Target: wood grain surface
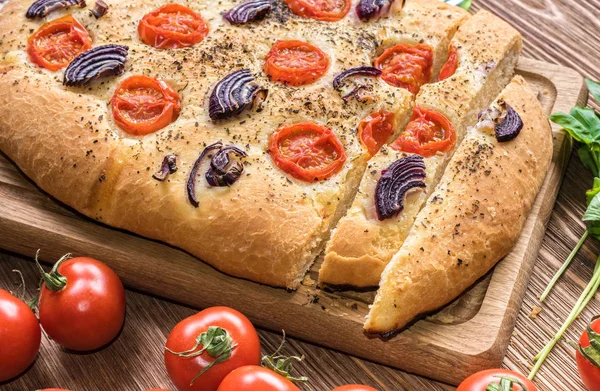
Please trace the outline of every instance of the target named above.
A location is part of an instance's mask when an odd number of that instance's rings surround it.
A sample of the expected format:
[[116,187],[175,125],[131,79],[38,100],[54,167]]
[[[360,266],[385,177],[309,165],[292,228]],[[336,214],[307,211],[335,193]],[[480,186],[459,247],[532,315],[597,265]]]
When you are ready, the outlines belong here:
[[[31,390],[48,386],[70,387],[74,390],[140,390],[157,386],[170,387],[160,358],[164,340],[170,329],[177,321],[194,312],[190,309],[133,292],[128,292],[128,320],[120,338],[107,349],[89,355],[76,355],[60,351],[53,343],[45,339],[40,356],[32,368],[23,376],[10,384],[0,385],[1,390]],[[587,242],[564,279],[562,279],[536,319],[528,318],[533,306],[537,304],[537,297],[584,230],[579,218],[584,210],[584,192],[591,184],[591,175],[585,171],[574,155],[571,161],[540,252],[505,362],[506,366],[526,373],[532,357],[560,326],[588,280],[596,254],[600,254],[600,246],[592,240]],[[487,8],[517,25],[526,37],[525,52],[528,56],[577,68],[586,76],[600,80],[599,70],[595,63],[600,55],[600,40],[595,33],[600,26],[596,16],[600,11],[600,1],[523,1],[511,0],[487,2],[475,0],[474,9]],[[350,382],[361,382],[385,390],[451,390],[447,386],[311,345],[290,340],[285,352],[306,355],[307,360],[298,367],[299,371],[310,375],[312,382],[304,389],[327,390],[333,386]],[[537,382],[541,390],[582,390],[573,360],[573,349],[561,342],[538,376]],[[10,271],[14,266],[24,271],[27,281],[35,281],[35,271],[30,263],[10,254],[3,254],[0,262],[0,287],[7,288],[16,281]],[[594,301],[582,318],[576,322],[567,335],[567,339],[574,339],[592,313],[600,313],[599,301]],[[279,335],[261,331],[264,352],[272,351],[278,343]],[[477,338],[476,334],[464,338]],[[30,294],[35,289],[30,285]]]

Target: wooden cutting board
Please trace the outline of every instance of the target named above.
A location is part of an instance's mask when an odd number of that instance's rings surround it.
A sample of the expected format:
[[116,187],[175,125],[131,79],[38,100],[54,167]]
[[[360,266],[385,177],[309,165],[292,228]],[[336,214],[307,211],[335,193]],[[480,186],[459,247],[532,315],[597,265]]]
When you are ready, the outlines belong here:
[[[277,331],[284,329],[288,335],[449,383],[457,384],[468,375],[484,368],[500,366],[515,323],[516,317],[549,219],[572,146],[571,141],[560,129],[554,128],[555,145],[553,163],[516,247],[497,267],[454,302],[432,315],[415,323],[408,329],[388,341],[363,335],[362,324],[375,292],[354,292],[330,293],[318,290],[315,283],[320,261],[310,271],[299,290],[290,292],[231,277],[216,270],[188,254],[170,246],[102,225],[75,212],[45,194],[23,175],[13,163],[0,153],[0,247],[28,256],[33,256],[39,247],[43,261],[54,261],[66,252],[98,258],[114,268],[128,287],[174,300],[198,308],[220,305],[230,306],[246,314],[256,325]],[[581,76],[571,69],[523,58],[519,63],[518,70],[539,93],[539,98],[546,112],[560,111],[567,112],[576,104],[585,104],[587,93]]]

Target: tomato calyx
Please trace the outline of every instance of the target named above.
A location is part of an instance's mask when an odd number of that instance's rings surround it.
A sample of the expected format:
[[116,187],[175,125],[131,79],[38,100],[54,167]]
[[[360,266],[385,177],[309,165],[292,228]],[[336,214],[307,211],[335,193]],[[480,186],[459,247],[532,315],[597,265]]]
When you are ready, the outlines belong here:
[[237,347],[229,333],[226,329],[216,326],[209,326],[207,330],[199,335],[196,339],[195,346],[188,350],[180,352],[176,352],[166,347],[164,348],[170,353],[185,358],[191,358],[199,356],[206,352],[207,354],[215,359],[194,377],[190,382],[190,386],[192,386],[198,378],[213,366],[227,360],[231,357],[231,352]]
[[303,383],[309,381],[308,377],[304,376],[295,377],[289,374],[293,369],[294,362],[300,362],[304,360],[304,356],[290,356],[280,355],[279,353],[285,343],[285,333],[283,330],[283,335],[281,343],[277,349],[270,355],[263,356],[261,360],[261,366],[262,366],[273,371],[279,375],[294,383]]
[[524,384],[514,377],[504,375],[502,376],[493,376],[496,378],[500,379],[500,383],[495,382],[491,383],[486,387],[485,391],[513,391],[513,385],[517,385],[521,387],[523,391],[528,391],[527,387]]
[[67,278],[58,272],[59,266],[65,261],[71,258],[70,252],[62,256],[54,265],[50,272],[46,273],[43,269],[40,263],[38,258],[40,250],[37,250],[35,257],[35,261],[38,268],[40,272],[42,277],[42,282],[40,283],[45,283],[46,288],[54,292],[60,291],[66,287],[67,283]]
[[600,319],[600,315],[599,315],[592,318],[589,323],[587,327],[586,332],[590,342],[590,345],[586,347],[582,347],[580,342],[576,347],[580,354],[593,365],[598,368],[600,368],[600,333],[593,330],[592,325],[596,320]]

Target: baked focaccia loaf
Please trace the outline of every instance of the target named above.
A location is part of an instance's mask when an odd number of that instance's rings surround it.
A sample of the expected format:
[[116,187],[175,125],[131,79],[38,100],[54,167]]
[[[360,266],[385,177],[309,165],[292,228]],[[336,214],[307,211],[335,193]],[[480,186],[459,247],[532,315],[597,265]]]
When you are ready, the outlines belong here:
[[[412,80],[400,88],[377,76],[359,90],[360,99],[349,99],[332,87],[335,76],[349,69],[373,65],[373,60],[397,43],[430,45],[431,63],[423,65],[422,80],[433,81],[448,56],[448,45],[459,25],[470,17],[464,10],[433,0],[411,0],[394,3],[388,13],[364,22],[352,11],[336,23],[294,15],[285,3],[276,0],[264,19],[242,23],[230,12],[240,1],[178,1],[176,13],[194,19],[184,28],[194,30],[195,43],[176,48],[172,40],[155,32],[161,12],[174,11],[169,1],[108,1],[108,12],[100,18],[70,2],[71,7],[50,10],[41,8],[28,16],[32,0],[10,0],[0,11],[0,90],[0,149],[45,191],[82,213],[104,223],[181,247],[225,273],[270,285],[295,288],[320,251],[332,227],[350,204],[371,155],[355,135],[359,122],[373,113],[389,112],[389,138],[398,134],[410,117],[415,91],[423,83]],[[300,123],[306,139],[319,133],[327,144],[314,154],[328,163],[317,177],[296,177],[272,156],[282,152],[269,145],[279,135]],[[287,72],[266,74],[266,61],[279,41],[303,41],[302,48],[318,47],[318,55],[330,61],[308,80],[287,80]],[[128,46],[127,62],[109,70],[119,76],[88,80],[67,77],[72,64],[85,62],[78,56],[65,72],[56,57],[72,57],[108,45]],[[210,107],[216,87],[235,71],[248,70],[263,93],[251,107],[224,118],[218,116],[232,107]],[[53,34],[47,23],[71,26],[62,39]],[[147,105],[148,111],[140,114],[134,110],[145,102],[137,94],[153,102],[160,94],[160,105]],[[78,37],[64,51],[50,51],[65,37]],[[314,171],[298,158],[295,171]],[[136,123],[135,130],[124,131],[123,123]],[[225,157],[240,164],[228,164],[222,172]],[[161,111],[155,122],[152,110]],[[198,158],[210,147],[203,161]]]
[[[392,163],[407,156],[407,152],[399,151],[393,146],[384,148],[370,160],[356,196],[351,207],[335,228],[325,250],[324,261],[319,274],[319,284],[340,287],[356,287],[363,288],[377,286],[384,268],[400,248],[421,208],[437,185],[444,170],[456,147],[425,157],[425,187],[407,194],[404,200],[403,210],[393,216],[381,218],[376,211],[376,186],[382,174]],[[522,45],[522,35],[507,23],[486,11],[480,11],[462,24],[449,45],[457,58],[455,69],[451,75],[446,75],[444,80],[422,86],[416,100],[415,107],[440,113],[447,119],[454,129],[456,146],[462,141],[467,127],[475,122],[478,113],[488,106],[508,83],[512,77]]]
[[[512,249],[518,238],[550,164],[553,146],[551,128],[534,93],[529,88],[523,78],[516,76],[490,108],[483,113],[479,122],[468,130],[466,136],[451,160],[438,186],[422,209],[401,248],[384,270],[378,292],[365,323],[365,330],[372,333],[389,333],[402,328],[416,316],[436,309],[452,300],[487,272]],[[499,115],[504,117],[512,130],[522,129],[507,138],[493,126]]]

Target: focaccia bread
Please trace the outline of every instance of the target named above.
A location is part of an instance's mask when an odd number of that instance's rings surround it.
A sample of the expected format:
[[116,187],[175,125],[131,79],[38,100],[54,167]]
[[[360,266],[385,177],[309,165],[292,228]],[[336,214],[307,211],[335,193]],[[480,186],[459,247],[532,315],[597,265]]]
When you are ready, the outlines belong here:
[[[378,292],[365,323],[366,332],[386,334],[401,329],[416,316],[436,309],[452,300],[487,272],[512,249],[518,238],[550,164],[553,146],[551,128],[534,93],[529,88],[522,77],[516,76],[475,126],[471,127],[449,164],[438,186],[418,216],[401,248],[384,270]],[[519,129],[517,119],[508,107],[512,107],[522,122],[520,133],[514,138],[500,142],[495,135],[492,119],[504,111],[513,129]]]
[[[409,119],[414,97],[407,89],[390,85],[381,78],[371,79],[366,99],[345,99],[332,86],[334,78],[347,69],[371,65],[376,57],[398,42],[430,45],[433,54],[429,82],[435,79],[448,54],[448,44],[461,23],[470,17],[464,10],[433,0],[408,0],[404,6],[396,1],[389,14],[368,22],[360,21],[353,11],[336,23],[295,16],[283,2],[277,2],[263,19],[240,25],[227,22],[222,14],[238,5],[238,1],[177,2],[201,14],[206,26],[204,40],[188,47],[160,49],[142,41],[138,31],[142,19],[169,1],[107,1],[110,10],[98,19],[87,10],[74,6],[26,19],[31,0],[10,0],[0,11],[2,39],[0,45],[0,149],[46,192],[82,213],[104,223],[181,247],[225,273],[270,285],[295,288],[320,251],[331,229],[353,198],[370,156],[355,134],[359,122],[372,113],[383,111],[392,113],[390,138],[398,134]],[[72,15],[89,34],[87,48],[116,44],[130,47],[123,74],[113,78],[105,77],[82,86],[63,86],[64,69],[46,70],[32,62],[28,39],[51,23]],[[298,179],[275,164],[269,144],[280,129],[309,122],[328,129],[346,154],[339,169],[322,178]],[[178,95],[179,102],[173,120],[159,129],[143,134],[132,134],[123,130],[111,110],[126,81],[141,76],[160,81],[165,96]],[[319,48],[330,60],[324,73],[304,86],[287,85],[264,74],[265,60],[278,40],[299,40]],[[216,85],[234,71],[248,69],[258,85],[268,91],[262,102],[229,118],[215,120],[210,118],[209,102]],[[211,185],[205,177],[213,156],[194,167],[204,149],[218,142],[246,153],[234,178],[219,176],[222,185]],[[176,156],[176,169],[160,181],[152,177],[169,157]],[[328,157],[341,162],[339,150]],[[45,53],[42,60],[52,62],[52,54]]]
[[[361,181],[360,187],[351,207],[335,228],[325,250],[325,257],[319,273],[319,284],[323,286],[368,288],[378,285],[382,272],[387,264],[399,250],[423,204],[436,187],[445,168],[456,148],[425,157],[424,162],[426,169],[425,188],[408,193],[404,202],[404,209],[391,218],[379,219],[375,209],[375,196],[377,184],[383,172],[394,162],[408,155],[393,148],[384,148],[370,161]],[[522,45],[521,35],[513,27],[486,11],[480,11],[462,24],[450,43],[458,57],[456,68],[452,75],[439,82],[423,85],[417,97],[415,106],[443,114],[453,126],[457,145],[462,141],[467,127],[475,122],[478,113],[490,104],[511,79]]]

